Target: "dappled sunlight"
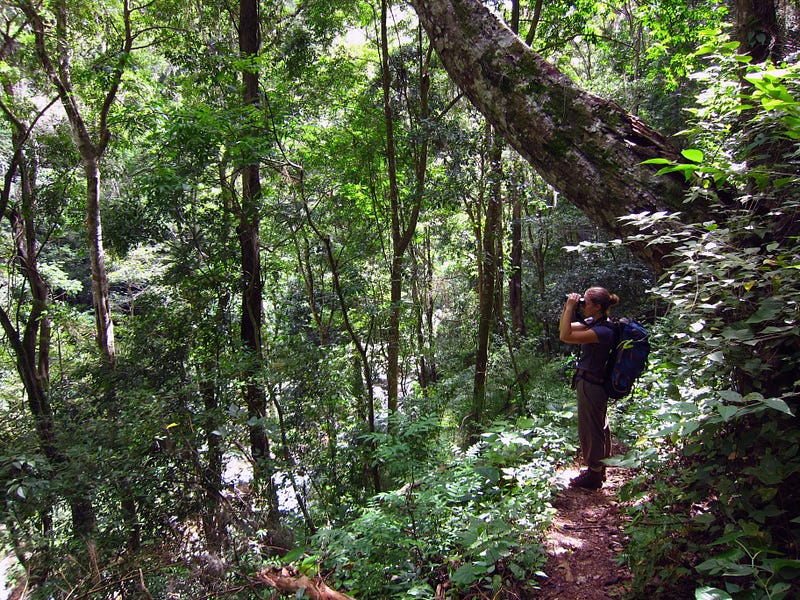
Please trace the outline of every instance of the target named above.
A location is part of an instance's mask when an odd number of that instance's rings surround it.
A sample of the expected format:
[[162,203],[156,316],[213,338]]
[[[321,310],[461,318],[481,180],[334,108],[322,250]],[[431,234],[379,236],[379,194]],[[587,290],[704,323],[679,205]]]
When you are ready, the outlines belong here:
[[627,479],[628,471],[619,469],[609,469],[606,483],[600,490],[592,491],[576,488],[569,488],[569,481],[580,473],[579,468],[566,468],[555,473],[556,486],[564,488],[557,492],[553,502],[556,512],[544,542],[546,552],[549,557],[546,570],[547,578],[542,581],[542,598],[579,598],[590,600],[612,597],[619,594],[630,579],[630,572],[616,560],[623,549],[623,534],[620,529],[620,505],[616,498],[618,489]]

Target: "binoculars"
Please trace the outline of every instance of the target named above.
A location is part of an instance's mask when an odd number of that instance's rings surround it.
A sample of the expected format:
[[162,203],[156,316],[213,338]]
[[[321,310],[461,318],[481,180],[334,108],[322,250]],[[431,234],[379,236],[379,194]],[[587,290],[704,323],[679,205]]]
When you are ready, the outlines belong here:
[[[585,299],[584,297],[580,297],[578,301],[578,305],[583,306],[585,305]],[[568,299],[568,295],[565,294],[564,298],[566,299],[564,300]]]

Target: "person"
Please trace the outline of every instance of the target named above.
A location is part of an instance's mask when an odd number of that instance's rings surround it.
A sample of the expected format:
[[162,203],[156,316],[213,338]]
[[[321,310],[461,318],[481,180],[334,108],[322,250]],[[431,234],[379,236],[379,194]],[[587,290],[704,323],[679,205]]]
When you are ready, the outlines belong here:
[[[619,302],[619,297],[600,287],[591,287],[584,292],[583,298],[577,293],[567,294],[559,325],[560,341],[571,344],[580,344],[581,351],[573,381],[573,386],[577,394],[578,416],[578,431],[581,453],[587,468],[570,481],[570,486],[596,490],[601,488],[606,478],[603,460],[611,455],[611,434],[607,414],[608,396],[603,386],[606,365],[614,338],[614,332],[608,324],[609,308]],[[583,320],[572,321],[579,301],[583,306]]]

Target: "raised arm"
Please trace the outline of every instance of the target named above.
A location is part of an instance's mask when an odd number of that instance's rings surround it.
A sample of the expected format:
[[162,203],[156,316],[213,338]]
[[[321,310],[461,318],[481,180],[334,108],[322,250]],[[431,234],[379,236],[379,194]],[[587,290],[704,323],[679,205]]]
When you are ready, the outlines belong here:
[[560,340],[566,343],[575,344],[583,344],[598,343],[598,338],[595,332],[584,324],[578,321],[572,321],[572,317],[580,297],[578,293],[571,293],[567,297],[560,319],[559,326],[559,332]]

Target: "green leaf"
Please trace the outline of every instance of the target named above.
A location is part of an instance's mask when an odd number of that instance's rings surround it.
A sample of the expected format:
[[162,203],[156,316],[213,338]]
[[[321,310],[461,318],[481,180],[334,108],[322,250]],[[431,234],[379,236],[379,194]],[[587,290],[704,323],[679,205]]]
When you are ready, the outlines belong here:
[[800,560],[790,559],[777,558],[769,560],[769,566],[774,570],[775,574],[784,569],[788,569],[794,572],[793,575],[800,571]]
[[434,591],[428,583],[424,583],[422,584],[417,584],[413,586],[407,591],[407,595],[413,597],[417,597],[428,598],[433,597]]
[[691,164],[679,164],[662,168],[655,174],[660,175],[667,174],[675,172],[683,172],[686,180],[688,181],[694,173],[698,169],[697,165]]
[[717,588],[707,587],[695,589],[695,600],[732,600],[732,596],[726,592]]
[[766,398],[762,400],[764,404],[771,408],[779,411],[791,416],[794,416],[790,408],[785,401],[779,398]]
[[294,562],[303,556],[304,552],[304,549],[299,547],[293,549],[288,552],[282,557],[282,561],[287,564]]
[[697,571],[709,573],[713,575],[734,576],[748,576],[754,574],[754,567],[737,563],[727,558],[723,555],[709,559],[697,565]]
[[722,331],[722,335],[725,339],[729,340],[742,341],[753,339],[753,335],[752,331],[748,328],[735,328],[731,326],[726,328]]
[[314,555],[305,558],[299,565],[298,569],[302,574],[314,577],[317,574],[319,566],[319,557]]
[[733,403],[742,403],[743,399],[741,394],[732,390],[721,390],[719,393],[720,397],[726,402]]
[[739,410],[739,407],[720,404],[716,407],[718,412],[724,421],[730,421],[736,414]]
[[467,586],[473,583],[477,579],[474,567],[472,564],[464,564],[457,569],[450,578],[451,582],[462,585]]
[[715,521],[715,516],[711,513],[701,513],[695,516],[693,520],[700,525],[709,526]]
[[757,324],[776,319],[785,306],[785,302],[775,297],[770,297],[765,300],[754,314],[744,322],[750,324]]
[[686,159],[691,161],[695,163],[702,163],[704,158],[703,152],[697,149],[684,149],[681,153]]
[[485,478],[488,482],[492,484],[496,484],[500,480],[501,474],[499,470],[493,467],[489,466],[476,466],[475,469],[476,473]]

